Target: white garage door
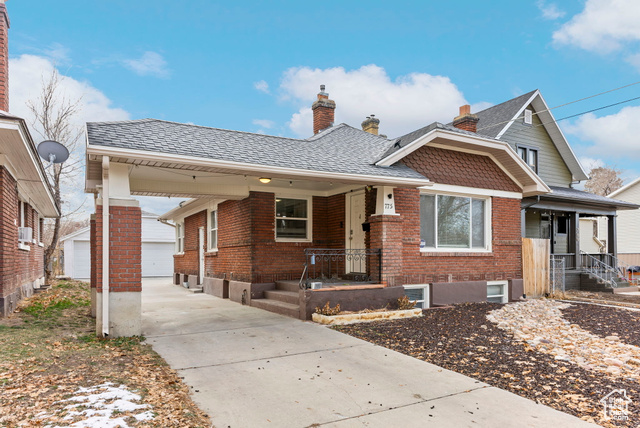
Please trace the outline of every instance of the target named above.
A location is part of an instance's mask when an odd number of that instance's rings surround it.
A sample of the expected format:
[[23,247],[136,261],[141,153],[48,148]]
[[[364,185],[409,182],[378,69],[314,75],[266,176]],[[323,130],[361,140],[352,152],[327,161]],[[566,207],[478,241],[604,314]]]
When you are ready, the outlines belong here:
[[173,264],[174,243],[152,243],[146,242],[142,244],[142,277],[169,277],[173,275]]
[[74,246],[73,253],[74,251],[73,259],[73,278],[80,279],[86,279],[90,278],[90,243],[86,241],[75,241]]

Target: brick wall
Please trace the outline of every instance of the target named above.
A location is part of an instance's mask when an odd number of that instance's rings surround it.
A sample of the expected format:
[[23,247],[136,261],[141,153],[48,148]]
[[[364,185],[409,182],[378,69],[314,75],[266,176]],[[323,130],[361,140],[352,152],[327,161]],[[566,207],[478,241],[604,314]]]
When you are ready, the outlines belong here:
[[[248,198],[238,201],[226,201],[218,205],[218,251],[205,253],[205,276],[223,278],[252,282],[271,282],[282,279],[299,279],[305,262],[304,249],[312,247],[335,248],[344,248],[345,194],[328,197],[312,197],[312,242],[275,242],[275,194],[265,192],[251,192]],[[174,255],[174,269],[176,273],[191,274],[198,274],[197,234],[200,226],[206,227],[207,211],[204,210],[185,218],[185,255]]]
[[[32,282],[44,277],[44,248],[37,243],[24,243],[29,247],[29,251],[19,249],[18,244],[19,209],[18,202],[17,182],[5,168],[0,166],[0,317],[13,310],[20,299],[28,295],[32,288]],[[33,238],[37,239],[36,227],[39,221],[37,211],[28,204],[25,204],[24,212],[25,218],[25,227],[33,227]]]
[[[396,220],[402,224],[402,273],[387,279],[390,285],[481,280],[504,280],[522,277],[521,258],[520,199],[491,197],[492,249],[491,253],[470,252],[432,252],[422,253],[419,248],[419,230],[420,226],[419,211],[419,191],[415,189],[395,189],[396,212],[401,215]],[[387,265],[397,262],[392,258],[384,261],[389,276],[396,272]]]
[[3,2],[0,6],[0,110],[7,112],[9,111],[9,77],[8,68],[9,64],[8,45],[8,38],[9,20],[5,4]]
[[[110,206],[109,211],[110,246],[109,253],[110,260],[109,264],[110,274],[109,286],[110,292],[141,292],[141,211],[139,207]],[[96,208],[95,221],[95,255],[91,273],[95,280],[97,291],[102,293],[102,256],[103,206],[99,204]]]
[[490,157],[438,148],[423,146],[405,157],[403,161],[406,165],[425,176],[436,183],[497,190],[517,192],[521,192],[520,187],[510,179],[510,178]]

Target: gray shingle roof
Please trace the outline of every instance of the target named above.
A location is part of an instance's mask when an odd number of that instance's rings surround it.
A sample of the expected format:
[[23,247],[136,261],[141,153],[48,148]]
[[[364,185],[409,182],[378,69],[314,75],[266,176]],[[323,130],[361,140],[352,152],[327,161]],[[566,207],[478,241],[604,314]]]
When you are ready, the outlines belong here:
[[426,179],[422,175],[401,164],[390,167],[378,167],[374,164],[392,143],[384,138],[367,133],[344,124],[337,125],[307,139],[297,139],[213,128],[151,119],[128,121],[87,123],[87,137],[90,145],[139,150],[182,156],[187,156],[275,167],[293,168],[306,170],[415,179]]
[[481,135],[487,136],[492,138],[496,138],[500,132],[517,113],[536,91],[535,90],[476,113],[479,119],[477,126],[477,133]]
[[606,197],[601,196],[571,188],[558,187],[554,186],[549,186],[553,193],[544,195],[541,197],[544,199],[550,199],[569,200],[579,202],[610,206],[619,209],[635,209],[640,207],[635,204]]

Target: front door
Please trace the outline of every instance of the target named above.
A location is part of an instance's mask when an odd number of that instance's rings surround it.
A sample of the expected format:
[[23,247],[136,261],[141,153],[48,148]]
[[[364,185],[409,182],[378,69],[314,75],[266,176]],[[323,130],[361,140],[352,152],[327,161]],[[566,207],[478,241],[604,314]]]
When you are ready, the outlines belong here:
[[203,227],[200,227],[198,235],[198,249],[199,271],[199,284],[203,284],[204,280],[205,266],[204,260],[205,248],[205,231]]
[[569,217],[564,215],[555,215],[554,218],[553,228],[552,253],[555,254],[565,254],[569,252],[568,238],[569,232]]
[[[366,220],[365,205],[365,195],[364,191],[360,191],[347,194],[346,207],[346,222],[347,226],[346,231],[346,248],[350,250],[361,249],[365,249],[365,234],[362,225]],[[347,257],[346,264],[346,273],[366,273],[366,256],[361,256],[354,255]]]

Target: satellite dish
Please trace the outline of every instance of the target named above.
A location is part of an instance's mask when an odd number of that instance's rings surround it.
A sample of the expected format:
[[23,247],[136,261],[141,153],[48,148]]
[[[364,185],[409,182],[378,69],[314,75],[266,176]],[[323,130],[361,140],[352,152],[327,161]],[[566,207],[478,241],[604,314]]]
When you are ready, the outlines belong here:
[[69,151],[65,146],[58,142],[50,140],[45,140],[40,143],[37,148],[38,155],[46,161],[48,161],[51,163],[47,167],[55,163],[62,163],[68,159],[69,155]]

